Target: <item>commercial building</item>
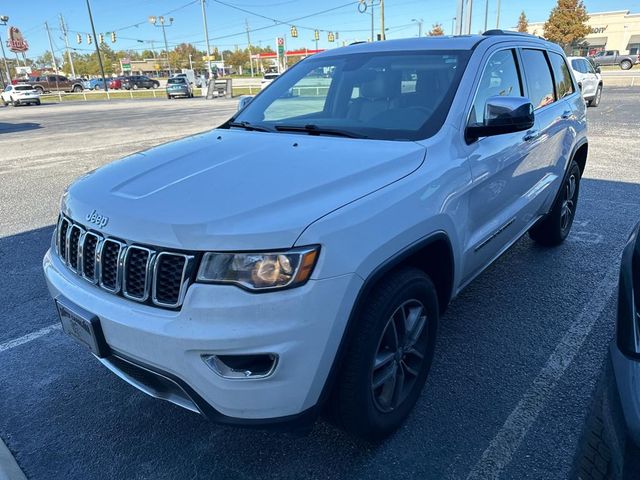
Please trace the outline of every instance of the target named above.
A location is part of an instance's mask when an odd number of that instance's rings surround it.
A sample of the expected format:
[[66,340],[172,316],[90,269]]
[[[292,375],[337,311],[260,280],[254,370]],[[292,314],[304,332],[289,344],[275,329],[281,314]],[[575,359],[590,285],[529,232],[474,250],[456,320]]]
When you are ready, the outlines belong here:
[[[601,50],[618,50],[622,53],[635,54],[640,54],[640,13],[631,13],[628,9],[618,11],[589,13],[590,18],[587,22],[592,31],[583,42],[573,50],[572,55],[592,55]],[[528,32],[535,35],[544,36],[544,22],[529,23]]]

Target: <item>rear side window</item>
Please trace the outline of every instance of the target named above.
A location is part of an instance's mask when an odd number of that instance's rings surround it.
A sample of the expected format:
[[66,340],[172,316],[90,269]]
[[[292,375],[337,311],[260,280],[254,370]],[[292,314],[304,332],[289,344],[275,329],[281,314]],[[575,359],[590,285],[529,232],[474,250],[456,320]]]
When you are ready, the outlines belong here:
[[584,69],[584,65],[580,59],[575,59],[571,60],[572,69],[574,70],[581,73],[586,73]]
[[557,98],[561,99],[571,94],[575,91],[572,80],[571,75],[564,59],[561,55],[551,52],[550,51],[549,56],[552,67],[554,76]]
[[470,114],[469,125],[482,125],[484,122],[485,106],[488,99],[493,96],[523,96],[521,83],[515,57],[514,51],[510,49],[496,52],[492,55],[487,63],[481,78],[473,105]]
[[551,72],[544,53],[542,50],[528,49],[522,49],[522,57],[527,84],[529,97],[535,109],[541,108],[554,102],[554,87]]

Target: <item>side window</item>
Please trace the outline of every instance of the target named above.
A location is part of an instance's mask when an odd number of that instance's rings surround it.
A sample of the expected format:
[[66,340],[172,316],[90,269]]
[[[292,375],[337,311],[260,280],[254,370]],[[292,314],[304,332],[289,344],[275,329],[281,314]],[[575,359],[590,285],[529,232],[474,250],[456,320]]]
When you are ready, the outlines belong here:
[[8,86],[5,88],[5,92],[10,92],[12,90],[12,86]]
[[65,82],[69,80],[66,77],[62,76],[59,75],[58,77],[58,81],[63,82]]
[[583,60],[583,61],[585,65],[586,72],[589,73],[595,74],[596,73],[594,68],[590,61],[586,60]]
[[469,120],[469,125],[482,125],[484,122],[485,106],[488,99],[493,96],[522,96],[522,91],[520,78],[513,50],[512,49],[499,51],[492,55],[488,61],[483,72],[473,104]]
[[569,70],[564,59],[561,55],[551,52],[550,51],[549,56],[553,70],[556,90],[558,100],[573,93],[575,90]]
[[573,70],[574,70],[580,73],[585,73],[584,71],[584,67],[581,59],[573,59],[571,62]]
[[545,54],[542,50],[528,49],[522,49],[522,56],[525,74],[527,82],[529,98],[535,109],[541,108],[554,102],[554,87],[550,69],[546,59]]
[[56,76],[49,76],[48,79],[49,82],[55,83],[56,81]]

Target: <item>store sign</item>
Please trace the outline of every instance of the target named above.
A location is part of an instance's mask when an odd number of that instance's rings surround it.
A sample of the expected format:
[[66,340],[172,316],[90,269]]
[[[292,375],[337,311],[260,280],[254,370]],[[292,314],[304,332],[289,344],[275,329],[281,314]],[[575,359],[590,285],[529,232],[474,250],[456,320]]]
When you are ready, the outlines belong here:
[[7,45],[10,51],[17,53],[27,52],[29,47],[27,42],[20,31],[17,27],[10,26],[8,29],[8,36]]
[[277,37],[277,42],[278,56],[281,57],[284,55],[284,38],[279,37],[278,39]]
[[592,27],[591,30],[591,34],[601,34],[605,32],[608,26],[609,25],[602,27]]
[[127,70],[131,70],[131,62],[130,58],[123,58],[121,61],[121,66],[123,71]]

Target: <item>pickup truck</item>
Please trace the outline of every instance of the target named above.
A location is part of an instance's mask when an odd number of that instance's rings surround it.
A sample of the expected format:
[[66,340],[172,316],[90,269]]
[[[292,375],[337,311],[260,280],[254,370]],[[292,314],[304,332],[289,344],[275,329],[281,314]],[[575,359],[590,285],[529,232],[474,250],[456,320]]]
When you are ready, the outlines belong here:
[[34,89],[39,91],[41,95],[46,92],[60,91],[65,92],[80,92],[84,89],[82,80],[73,80],[61,75],[43,75],[45,76],[31,77],[29,78],[28,83],[32,85]]
[[640,55],[621,55],[618,50],[605,50],[597,53],[593,56],[591,58],[597,66],[612,65],[619,65],[622,70],[629,70],[635,65],[640,63]]

